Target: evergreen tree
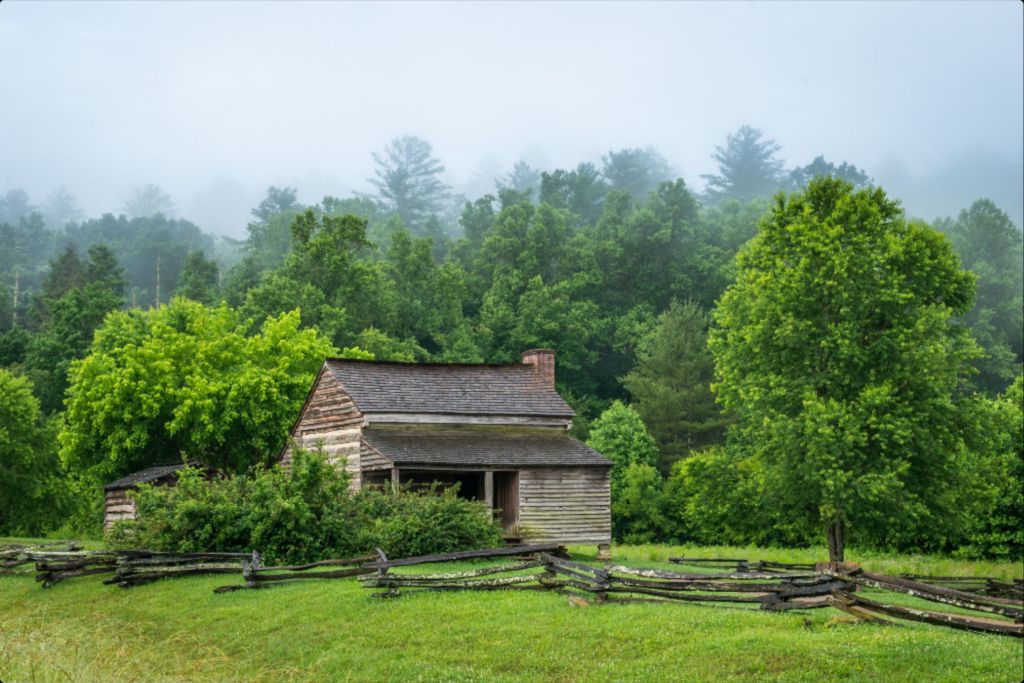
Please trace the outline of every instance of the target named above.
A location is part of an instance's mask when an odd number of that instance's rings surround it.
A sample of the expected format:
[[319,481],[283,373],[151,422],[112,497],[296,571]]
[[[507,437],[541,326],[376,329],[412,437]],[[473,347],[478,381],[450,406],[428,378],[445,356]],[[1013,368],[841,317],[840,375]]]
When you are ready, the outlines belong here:
[[520,160],[515,163],[512,170],[496,183],[496,189],[500,191],[504,190],[513,192],[522,200],[530,200],[539,193],[541,177],[540,172],[530,166],[527,162]]
[[443,180],[444,166],[433,154],[432,146],[426,140],[413,136],[402,136],[392,140],[382,151],[372,154],[377,166],[374,177],[368,180],[378,189],[378,199],[385,208],[396,213],[410,230],[418,235],[424,229],[428,218],[442,211],[451,192]]
[[135,188],[123,207],[124,213],[131,218],[147,218],[160,214],[166,217],[172,217],[175,212],[175,205],[172,199],[156,184],[150,183],[143,186]]
[[725,423],[710,388],[714,373],[714,362],[707,345],[708,316],[698,304],[691,301],[680,304],[674,300],[667,310],[660,315],[652,333],[642,341],[637,351],[637,365],[623,380],[623,384],[634,398],[634,405],[657,442],[662,456],[662,470],[666,472],[676,460],[685,457],[692,451],[720,442]]
[[202,251],[195,251],[189,255],[179,276],[175,294],[205,304],[212,304],[218,298],[220,268],[216,262],[205,257]]
[[663,182],[670,181],[674,170],[661,154],[653,147],[646,148],[628,148],[609,152],[602,157],[602,175],[612,189],[625,190],[635,200],[643,199]]
[[725,146],[716,146],[712,157],[718,165],[719,173],[702,175],[707,182],[706,194],[716,203],[730,198],[745,201],[758,197],[771,195],[782,186],[782,161],[775,157],[780,148],[772,139],[764,139],[762,130],[745,125],[735,133],[729,135]]
[[988,199],[979,199],[955,219],[941,219],[935,226],[947,234],[958,252],[965,267],[974,272],[978,280],[977,294],[974,307],[964,317],[986,353],[973,363],[979,372],[975,383],[991,396],[998,394],[1021,372],[1024,355],[1024,239],[1021,232],[1003,211]]

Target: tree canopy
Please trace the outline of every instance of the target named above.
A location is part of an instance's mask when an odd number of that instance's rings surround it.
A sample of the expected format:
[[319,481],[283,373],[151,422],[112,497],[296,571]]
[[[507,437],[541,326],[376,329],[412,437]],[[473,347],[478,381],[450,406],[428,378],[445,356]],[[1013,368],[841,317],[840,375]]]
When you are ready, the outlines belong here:
[[964,421],[958,408],[958,390],[968,362],[977,355],[976,345],[964,329],[950,320],[970,309],[975,278],[963,269],[948,240],[924,224],[906,221],[899,207],[879,189],[854,190],[850,184],[830,177],[812,180],[805,193],[779,197],[761,223],[760,234],[739,252],[737,281],[722,295],[709,341],[715,358],[718,398],[739,420],[731,432],[737,450],[762,461],[770,479],[764,493],[795,523],[827,530],[831,558],[842,560],[847,526],[866,537],[913,532],[922,536],[943,534],[940,521],[955,499],[946,483],[955,475],[964,451]]
[[195,459],[228,471],[244,471],[251,466],[272,461],[284,446],[289,426],[295,417],[324,358],[335,355],[336,349],[314,329],[300,329],[298,310],[267,319],[255,334],[247,334],[245,322],[225,305],[213,308],[178,297],[160,308],[112,313],[98,330],[86,357],[72,365],[65,423],[60,435],[60,456],[64,466],[78,478],[95,486],[152,465]]

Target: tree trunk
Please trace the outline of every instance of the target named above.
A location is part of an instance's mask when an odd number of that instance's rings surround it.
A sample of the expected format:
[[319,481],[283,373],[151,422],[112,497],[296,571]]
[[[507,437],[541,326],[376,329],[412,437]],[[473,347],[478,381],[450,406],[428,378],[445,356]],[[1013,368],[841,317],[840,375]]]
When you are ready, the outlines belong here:
[[827,530],[828,538],[829,562],[844,562],[845,540],[845,525],[841,519],[835,519],[830,522]]

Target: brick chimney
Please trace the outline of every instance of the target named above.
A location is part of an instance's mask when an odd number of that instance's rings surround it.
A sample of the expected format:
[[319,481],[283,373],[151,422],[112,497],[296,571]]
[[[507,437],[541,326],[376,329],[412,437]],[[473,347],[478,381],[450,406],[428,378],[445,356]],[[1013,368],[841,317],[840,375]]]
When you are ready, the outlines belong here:
[[555,384],[555,352],[550,349],[532,349],[522,353],[522,363],[529,365],[533,365],[540,374],[545,383],[554,390]]

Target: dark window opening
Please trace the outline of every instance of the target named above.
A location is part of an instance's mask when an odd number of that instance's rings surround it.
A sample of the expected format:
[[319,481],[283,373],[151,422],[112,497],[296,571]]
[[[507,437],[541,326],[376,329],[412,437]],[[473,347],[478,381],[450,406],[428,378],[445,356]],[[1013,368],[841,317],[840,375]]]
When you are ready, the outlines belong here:
[[440,489],[444,490],[458,486],[457,495],[461,498],[481,501],[485,499],[484,472],[413,470],[400,469],[400,484],[410,484],[413,491],[429,490],[432,485],[438,484]]

